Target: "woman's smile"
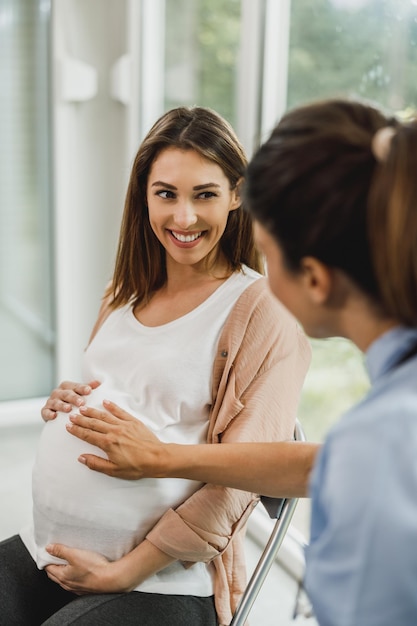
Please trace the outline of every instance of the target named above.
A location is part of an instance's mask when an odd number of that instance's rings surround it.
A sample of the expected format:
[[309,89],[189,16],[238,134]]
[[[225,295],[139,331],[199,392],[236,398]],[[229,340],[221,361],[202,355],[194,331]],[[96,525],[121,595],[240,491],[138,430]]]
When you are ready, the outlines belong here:
[[207,231],[189,232],[183,232],[171,230],[168,229],[168,231],[172,237],[175,244],[182,248],[188,248],[195,247],[204,236]]

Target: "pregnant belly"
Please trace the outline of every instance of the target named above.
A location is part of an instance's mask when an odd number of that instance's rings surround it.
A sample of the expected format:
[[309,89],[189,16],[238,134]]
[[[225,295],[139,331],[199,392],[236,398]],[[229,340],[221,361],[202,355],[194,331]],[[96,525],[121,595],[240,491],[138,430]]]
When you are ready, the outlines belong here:
[[38,567],[54,560],[44,550],[47,543],[58,542],[73,547],[93,550],[101,553],[111,560],[117,559],[137,545],[163,514],[170,508],[175,508],[199,487],[199,483],[178,479],[145,479],[138,481],[129,481],[107,476],[91,470],[77,460],[80,453],[91,453],[106,456],[101,450],[82,441],[67,432],[65,425],[68,421],[68,414],[58,414],[56,419],[47,423],[41,436],[33,473],[33,502],[35,541],[38,551]]

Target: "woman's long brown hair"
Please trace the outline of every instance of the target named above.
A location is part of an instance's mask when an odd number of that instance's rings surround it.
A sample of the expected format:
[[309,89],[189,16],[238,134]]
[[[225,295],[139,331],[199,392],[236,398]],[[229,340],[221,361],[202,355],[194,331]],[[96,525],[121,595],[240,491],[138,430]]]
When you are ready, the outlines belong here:
[[[162,150],[169,147],[175,147],[184,150],[193,150],[220,167],[230,182],[230,189],[234,189],[245,174],[247,163],[244,151],[229,123],[212,110],[200,107],[180,107],[169,111],[158,119],[143,141],[135,157],[126,196],[113,279],[107,295],[112,295],[111,306],[116,308],[132,301],[133,306],[146,303],[154,292],[161,288],[167,280],[165,250],[155,235],[149,222],[146,194],[148,176],[153,163]],[[225,230],[219,242],[220,247],[232,271],[238,270],[244,264],[260,272],[264,269],[254,242],[252,221],[248,213],[241,206],[236,210],[230,212]]]

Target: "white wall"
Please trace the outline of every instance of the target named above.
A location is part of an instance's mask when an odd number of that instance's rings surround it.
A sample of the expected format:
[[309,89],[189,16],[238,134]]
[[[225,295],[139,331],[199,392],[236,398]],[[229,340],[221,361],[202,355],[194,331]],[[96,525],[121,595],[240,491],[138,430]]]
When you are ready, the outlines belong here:
[[111,95],[112,67],[127,50],[128,41],[127,34],[126,2],[122,0],[54,0],[53,5],[53,39],[52,43],[54,124],[54,177],[57,340],[57,380],[80,378],[79,366],[81,353],[86,344],[97,313],[104,287],[111,276],[121,215],[130,167],[130,156],[128,152],[127,125],[129,120],[128,107]]

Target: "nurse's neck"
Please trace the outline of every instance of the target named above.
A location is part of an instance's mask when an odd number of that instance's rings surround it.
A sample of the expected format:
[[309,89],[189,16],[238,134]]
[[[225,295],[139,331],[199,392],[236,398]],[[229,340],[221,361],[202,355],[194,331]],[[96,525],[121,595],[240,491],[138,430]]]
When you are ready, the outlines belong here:
[[380,310],[375,304],[365,297],[352,299],[347,305],[341,315],[341,335],[346,338],[351,340],[362,352],[366,352],[372,343],[388,331],[401,324],[398,320],[382,314]]

